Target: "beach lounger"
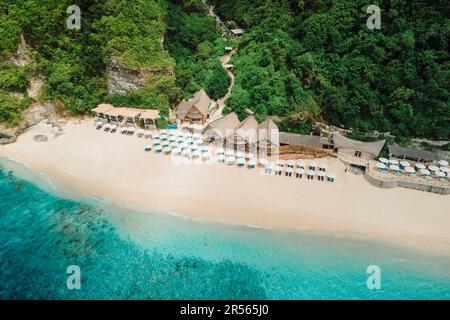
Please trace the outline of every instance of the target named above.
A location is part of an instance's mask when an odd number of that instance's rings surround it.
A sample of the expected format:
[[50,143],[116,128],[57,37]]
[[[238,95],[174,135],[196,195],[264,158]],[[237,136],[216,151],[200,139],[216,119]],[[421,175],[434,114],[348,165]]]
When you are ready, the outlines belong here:
[[99,130],[106,124],[102,121],[99,121],[95,122],[96,131],[97,130]]
[[111,133],[115,133],[117,130],[117,125],[113,125],[111,128],[110,134]]

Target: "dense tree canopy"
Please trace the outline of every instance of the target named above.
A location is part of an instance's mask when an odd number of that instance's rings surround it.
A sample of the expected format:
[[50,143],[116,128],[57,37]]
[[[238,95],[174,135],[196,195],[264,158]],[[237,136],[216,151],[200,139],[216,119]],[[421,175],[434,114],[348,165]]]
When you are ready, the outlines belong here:
[[[445,139],[450,137],[450,122],[449,8],[445,1],[398,0],[394,1],[375,1],[381,8],[381,30],[369,30],[366,26],[368,2],[361,0],[211,0],[216,12],[232,27],[244,27],[247,33],[239,40],[239,50],[231,62],[235,65],[236,84],[228,101],[226,111],[233,110],[244,118],[246,108],[252,109],[259,121],[272,114],[282,129],[288,131],[307,132],[315,119],[364,132],[377,130],[405,137],[413,136]],[[41,74],[46,78],[43,99],[54,101],[70,114],[84,113],[100,102],[107,101],[126,106],[159,108],[165,116],[170,108],[202,87],[214,99],[223,98],[231,81],[219,62],[226,46],[235,46],[235,42],[223,39],[214,19],[208,16],[200,0],[117,0],[79,1],[82,13],[82,30],[67,30],[66,25],[66,8],[74,3],[68,0],[0,0],[0,62],[1,122],[16,123],[23,107],[11,93],[25,93],[31,74]],[[151,75],[143,87],[126,95],[107,96],[107,68],[113,54],[125,67],[147,69]],[[22,66],[11,63],[9,59],[17,49],[22,34],[33,51],[33,66]]]
[[224,53],[224,47],[228,44],[221,38],[221,32],[213,18],[208,16],[200,1],[177,1],[173,0],[168,2],[167,36],[166,45],[172,57],[174,57],[176,64],[175,72],[177,80],[177,85],[182,89],[182,98],[188,98],[195,92],[202,88],[214,99],[222,98],[226,93],[231,81],[227,74],[221,65],[219,59]]
[[[167,113],[170,96],[176,94],[174,78],[162,76],[165,70],[173,68],[173,60],[162,46],[161,39],[165,31],[165,7],[157,0],[115,0],[83,1],[79,3],[82,19],[81,30],[69,30],[66,26],[67,15],[66,10],[73,2],[66,0],[57,1],[49,0],[0,0],[0,25],[8,27],[0,30],[0,53],[3,61],[17,50],[20,33],[24,36],[28,45],[35,51],[38,70],[46,79],[43,99],[54,101],[70,114],[77,114],[85,112],[106,99],[107,91],[106,73],[111,54],[115,55],[124,66],[132,68],[147,68],[159,76],[150,78],[147,86],[129,97],[125,96],[122,100],[126,105],[138,105],[142,107],[159,107]],[[11,91],[23,91],[27,85],[24,81],[24,70],[5,62],[0,65],[0,89]]]
[[[449,8],[445,1],[414,1],[408,0],[386,1],[375,1],[381,8],[382,30],[370,30],[365,26],[369,15],[365,12],[368,2],[360,0],[330,0],[314,1],[278,0],[274,1],[258,0],[215,0],[216,11],[232,25],[238,25],[248,30],[240,43],[240,50],[234,60],[237,85],[227,106],[241,113],[246,108],[252,108],[261,118],[268,114],[278,116],[290,125],[291,130],[297,125],[300,132],[303,127],[302,121],[293,121],[299,113],[305,118],[323,119],[332,124],[356,128],[365,131],[372,130],[389,131],[397,135],[442,138],[450,138],[450,107],[449,103],[450,69],[448,41],[449,37]],[[311,104],[319,107],[320,113],[311,114]]]

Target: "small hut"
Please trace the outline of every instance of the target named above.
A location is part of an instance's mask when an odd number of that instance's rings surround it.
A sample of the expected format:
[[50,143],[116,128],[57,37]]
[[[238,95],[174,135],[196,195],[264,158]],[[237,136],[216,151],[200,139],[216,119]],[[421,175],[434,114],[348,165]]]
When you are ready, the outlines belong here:
[[245,33],[245,30],[243,29],[237,28],[239,29],[232,29],[230,30],[233,37],[236,38],[240,37],[241,35]]
[[237,115],[235,112],[231,112],[231,113],[211,122],[206,128],[204,132],[204,139],[209,142],[214,143],[218,145],[223,146],[227,137],[231,136],[234,132],[234,130],[240,123]]
[[176,117],[181,123],[198,124],[204,124],[210,116],[209,110],[212,105],[212,101],[203,89],[195,94],[190,100],[181,102],[177,109],[176,113]]
[[149,109],[144,109],[140,115],[140,120],[141,118],[144,122],[144,126],[147,128],[152,129],[156,129],[156,121],[159,117],[160,119],[160,112],[159,110]]
[[270,156],[274,154],[278,154],[278,151],[280,144],[279,140],[280,136],[279,130],[277,126],[274,122],[271,117],[269,117],[258,126],[258,154],[261,156]]

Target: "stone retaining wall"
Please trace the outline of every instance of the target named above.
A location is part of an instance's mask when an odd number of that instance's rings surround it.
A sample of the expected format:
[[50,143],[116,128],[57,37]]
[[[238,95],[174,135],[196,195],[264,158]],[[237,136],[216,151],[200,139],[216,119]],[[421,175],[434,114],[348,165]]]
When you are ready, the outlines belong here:
[[414,182],[398,180],[383,180],[375,177],[366,172],[364,176],[368,182],[377,187],[384,188],[391,188],[400,187],[418,190],[436,193],[439,194],[446,195],[450,194],[450,187],[428,185]]

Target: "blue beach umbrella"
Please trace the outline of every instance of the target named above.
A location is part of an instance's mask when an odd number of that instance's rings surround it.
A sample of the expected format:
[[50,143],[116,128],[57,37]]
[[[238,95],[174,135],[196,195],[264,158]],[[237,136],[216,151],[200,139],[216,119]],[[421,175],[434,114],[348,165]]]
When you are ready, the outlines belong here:
[[154,149],[156,153],[161,153],[162,151],[162,147],[160,145],[156,145]]

